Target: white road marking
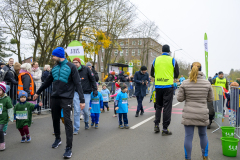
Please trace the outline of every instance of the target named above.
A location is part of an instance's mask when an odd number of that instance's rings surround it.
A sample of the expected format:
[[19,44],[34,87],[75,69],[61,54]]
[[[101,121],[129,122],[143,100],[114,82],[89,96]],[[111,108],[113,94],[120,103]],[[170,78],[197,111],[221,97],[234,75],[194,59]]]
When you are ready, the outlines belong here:
[[[155,118],[155,115],[152,116],[137,124],[131,127],[130,128],[130,129],[134,129],[149,121],[154,118]],[[176,106],[181,103],[179,102],[175,104],[172,106]]]

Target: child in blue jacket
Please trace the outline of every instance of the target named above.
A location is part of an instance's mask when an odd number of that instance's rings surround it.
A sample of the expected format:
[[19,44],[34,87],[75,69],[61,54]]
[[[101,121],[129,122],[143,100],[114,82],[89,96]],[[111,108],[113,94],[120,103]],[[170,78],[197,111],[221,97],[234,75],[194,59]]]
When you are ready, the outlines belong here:
[[91,119],[92,121],[91,126],[93,127],[95,123],[95,129],[98,129],[99,120],[100,114],[103,109],[103,98],[101,93],[99,91],[98,94],[95,98],[92,91],[91,95],[90,104],[89,110],[90,108],[91,115]]
[[[125,129],[123,128],[129,129],[128,122],[127,114],[128,112],[128,96],[126,92],[128,91],[127,85],[123,84],[121,87],[121,92],[117,94],[117,96],[115,102],[115,107],[116,105],[115,110],[117,111],[119,118],[119,128],[121,129]],[[124,127],[122,124],[122,117],[123,119],[124,123]]]
[[176,81],[175,79],[174,82],[174,92],[173,92],[175,96],[175,93],[178,88]]
[[109,100],[110,92],[107,88],[105,82],[104,84],[103,82],[102,87],[101,93],[103,97],[103,108],[102,112],[105,112],[104,108],[106,105],[107,111],[109,111],[109,107],[108,104]]

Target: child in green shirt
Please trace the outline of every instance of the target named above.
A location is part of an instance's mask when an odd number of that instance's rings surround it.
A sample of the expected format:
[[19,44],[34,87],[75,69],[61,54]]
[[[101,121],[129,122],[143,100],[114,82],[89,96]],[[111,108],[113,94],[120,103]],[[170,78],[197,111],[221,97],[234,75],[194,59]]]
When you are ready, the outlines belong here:
[[[21,143],[24,143],[25,141],[30,142],[31,140],[31,138],[29,134],[29,127],[31,126],[32,118],[32,111],[37,108],[42,106],[43,105],[41,101],[40,103],[35,105],[26,101],[26,100],[28,96],[27,92],[23,91],[20,91],[19,96],[18,94],[19,101],[20,99],[19,103],[17,103],[14,109],[14,118],[16,122],[16,127],[19,131],[22,137]],[[25,136],[26,134],[26,138]]]
[[11,99],[5,94],[6,90],[6,86],[5,82],[1,82],[0,85],[0,149],[1,151],[5,150],[5,146],[4,135],[3,129],[5,124],[8,123],[9,119],[8,110],[12,108],[12,106]]

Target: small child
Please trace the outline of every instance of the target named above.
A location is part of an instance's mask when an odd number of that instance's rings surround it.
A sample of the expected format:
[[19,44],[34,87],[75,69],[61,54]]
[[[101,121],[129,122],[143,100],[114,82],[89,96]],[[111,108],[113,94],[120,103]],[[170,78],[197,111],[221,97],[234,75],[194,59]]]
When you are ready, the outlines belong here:
[[107,108],[107,111],[109,111],[109,107],[108,104],[109,100],[110,92],[107,88],[105,82],[104,84],[103,82],[102,87],[101,93],[103,97],[103,111],[101,112],[105,112],[104,106],[108,107]]
[[150,98],[150,104],[153,100],[154,106],[155,111],[156,109],[156,91],[154,89]]
[[175,79],[174,81],[174,88],[173,95],[175,95],[175,93],[178,88],[176,81]]
[[[31,138],[29,134],[29,127],[31,126],[32,118],[32,111],[35,111],[33,110],[40,107],[43,105],[41,101],[40,103],[35,105],[26,101],[27,97],[28,97],[28,93],[24,91],[20,91],[19,96],[18,94],[19,101],[20,99],[19,103],[17,103],[14,109],[14,118],[16,122],[16,126],[20,133],[22,137],[21,143],[25,143],[25,141],[30,142],[31,140]],[[26,138],[25,136],[26,134]]]
[[90,108],[91,115],[91,119],[92,121],[91,126],[93,127],[95,123],[95,129],[98,129],[99,120],[100,114],[103,109],[103,98],[101,93],[99,91],[98,94],[95,98],[92,91],[91,95],[90,104],[89,110]]
[[[118,94],[116,99],[114,103],[115,103],[116,108],[114,109],[117,111],[119,118],[119,128],[122,129],[124,128],[129,129],[128,122],[127,114],[128,112],[128,96],[126,92],[128,91],[128,88],[126,84],[123,84],[121,88],[121,92],[119,93]],[[122,117],[123,119],[124,123],[124,127],[122,124]]]
[[[114,97],[114,103],[116,99],[115,97],[119,94],[118,93],[122,92],[121,91],[120,86],[120,84],[118,81],[116,84],[115,82],[116,89],[115,94],[110,96],[110,97]],[[114,113],[113,117],[117,117],[117,114],[115,108],[115,104],[114,107]]]
[[0,85],[0,149],[1,151],[5,150],[6,146],[5,147],[4,134],[3,129],[6,123],[7,124],[9,120],[8,110],[11,109],[12,109],[12,105],[11,100],[7,95],[5,92],[6,92],[6,86],[5,82],[1,82]]

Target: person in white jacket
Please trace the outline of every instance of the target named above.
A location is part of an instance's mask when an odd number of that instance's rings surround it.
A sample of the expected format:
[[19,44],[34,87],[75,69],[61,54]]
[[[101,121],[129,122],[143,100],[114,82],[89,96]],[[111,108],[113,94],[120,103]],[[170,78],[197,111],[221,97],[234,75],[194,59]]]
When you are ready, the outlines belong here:
[[[38,62],[33,62],[32,65],[32,71],[31,73],[34,81],[36,85],[36,91],[39,89],[42,83],[41,84],[42,80],[41,82],[42,73],[42,69],[41,71],[38,64]],[[39,116],[41,113],[41,107],[39,107],[38,109],[37,107],[38,113]]]

